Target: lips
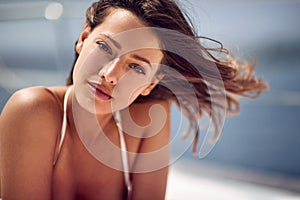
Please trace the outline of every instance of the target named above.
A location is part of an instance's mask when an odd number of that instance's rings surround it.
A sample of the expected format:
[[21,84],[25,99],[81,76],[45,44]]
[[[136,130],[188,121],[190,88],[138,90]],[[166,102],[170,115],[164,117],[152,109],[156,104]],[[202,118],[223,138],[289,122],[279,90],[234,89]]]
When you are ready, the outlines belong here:
[[107,89],[102,85],[101,84],[90,81],[89,80],[88,84],[94,93],[97,97],[103,100],[108,100],[112,98],[111,94],[108,89]]

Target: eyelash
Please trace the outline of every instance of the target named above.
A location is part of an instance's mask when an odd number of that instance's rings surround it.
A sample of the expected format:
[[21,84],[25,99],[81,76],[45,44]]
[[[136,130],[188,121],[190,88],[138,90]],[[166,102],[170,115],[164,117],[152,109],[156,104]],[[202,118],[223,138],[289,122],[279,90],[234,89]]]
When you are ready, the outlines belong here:
[[[103,50],[107,53],[111,55],[112,55],[112,51],[110,47],[105,42],[101,41],[97,42],[96,42],[102,50]],[[145,70],[140,65],[136,64],[130,64],[129,67],[133,69],[138,73],[140,74],[144,74],[145,76]]]
[[138,73],[140,74],[144,74],[145,76],[145,70],[143,69],[144,68],[137,64],[130,64],[129,67],[133,69]]
[[109,48],[109,44],[108,46],[105,42],[102,41],[98,41],[100,42],[96,42],[100,48],[106,52],[107,53],[111,55],[112,55],[112,51],[110,47]]

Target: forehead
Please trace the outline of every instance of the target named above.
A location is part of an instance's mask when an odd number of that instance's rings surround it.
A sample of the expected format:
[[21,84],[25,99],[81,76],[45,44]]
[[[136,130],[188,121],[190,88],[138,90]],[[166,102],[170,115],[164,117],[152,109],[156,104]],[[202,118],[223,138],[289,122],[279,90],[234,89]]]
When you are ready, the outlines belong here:
[[115,41],[110,44],[119,44],[115,46],[120,49],[122,54],[134,51],[145,54],[149,54],[152,58],[155,54],[161,58],[164,57],[160,47],[160,42],[158,38],[153,29],[145,25],[144,22],[135,15],[129,11],[122,9],[112,9],[111,13],[105,18],[104,22],[99,25],[95,28],[91,34],[95,37],[100,37],[104,35],[108,41]]
[[118,8],[116,9],[111,9],[109,14],[105,17],[104,21],[97,27],[100,27],[110,29],[116,34],[132,29],[144,27],[146,27],[146,26],[143,21],[131,12],[127,10]]

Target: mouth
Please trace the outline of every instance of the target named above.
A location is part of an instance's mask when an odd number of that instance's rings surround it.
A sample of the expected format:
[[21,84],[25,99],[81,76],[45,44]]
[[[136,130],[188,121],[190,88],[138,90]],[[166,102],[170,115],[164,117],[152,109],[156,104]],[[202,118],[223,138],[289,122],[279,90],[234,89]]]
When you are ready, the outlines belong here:
[[102,100],[110,100],[112,98],[111,94],[108,89],[107,89],[102,85],[98,83],[92,81],[88,81],[88,85],[92,91],[95,95],[97,97]]

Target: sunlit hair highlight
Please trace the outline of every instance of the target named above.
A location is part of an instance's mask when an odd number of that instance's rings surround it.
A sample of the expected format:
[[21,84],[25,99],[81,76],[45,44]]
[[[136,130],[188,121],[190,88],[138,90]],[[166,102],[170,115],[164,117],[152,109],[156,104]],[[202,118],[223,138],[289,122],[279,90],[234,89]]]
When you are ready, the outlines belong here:
[[[191,105],[199,107],[196,114],[188,103],[191,95],[182,90],[181,95],[175,94],[161,84],[157,85],[148,96],[140,96],[136,99],[135,103],[157,100],[169,100],[175,102],[190,122],[190,130],[187,134],[192,131],[195,135],[193,149],[194,154],[197,150],[197,145],[199,134],[197,122],[206,112],[212,120],[215,127],[215,133],[218,134],[218,128],[221,116],[215,115],[212,109],[212,103],[222,107],[218,102],[212,102],[209,93],[209,87],[199,72],[201,69],[202,61],[210,62],[216,66],[219,72],[224,85],[226,96],[226,102],[225,109],[227,114],[230,115],[239,113],[239,105],[238,96],[253,98],[257,97],[262,91],[268,90],[268,86],[260,79],[256,77],[254,70],[255,62],[238,62],[220,42],[203,36],[198,36],[188,16],[182,12],[177,3],[171,0],[102,0],[92,4],[86,12],[86,24],[90,27],[91,31],[97,26],[103,22],[113,9],[121,8],[130,11],[142,20],[147,26],[163,28],[173,30],[185,35],[192,39],[197,47],[197,53],[194,48],[187,47],[187,51],[194,55],[194,58],[199,60],[197,66],[193,65],[179,55],[172,52],[164,52],[163,64],[164,64],[177,71],[194,87],[194,93],[197,97],[198,105]],[[161,80],[170,83],[177,84],[180,89],[180,82],[177,77],[169,76],[166,71],[161,70],[157,73],[162,73],[166,76]],[[211,41],[218,44],[218,48],[205,47],[201,42],[202,39]],[[74,65],[67,80],[68,85],[73,84],[72,76]],[[75,65],[78,55],[75,50]],[[215,56],[216,52],[221,57]],[[182,104],[178,101],[187,102]],[[219,138],[216,134],[214,138]]]

